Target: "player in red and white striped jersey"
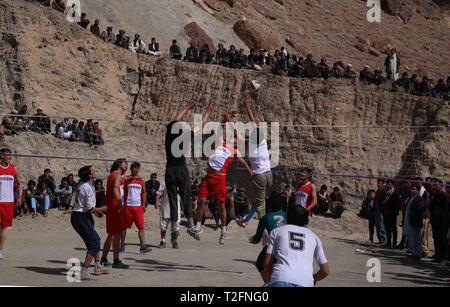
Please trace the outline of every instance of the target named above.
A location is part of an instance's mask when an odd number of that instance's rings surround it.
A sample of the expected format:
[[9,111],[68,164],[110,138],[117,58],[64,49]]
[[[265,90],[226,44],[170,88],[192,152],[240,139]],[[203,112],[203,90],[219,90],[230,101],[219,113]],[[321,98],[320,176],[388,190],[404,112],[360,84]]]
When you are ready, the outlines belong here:
[[[129,176],[125,179],[124,188],[124,223],[125,228],[124,235],[126,233],[126,229],[129,229],[134,223],[138,229],[138,235],[141,247],[140,250],[141,253],[147,253],[152,250],[149,246],[145,244],[145,238],[144,219],[146,195],[145,183],[141,176],[139,176],[140,169],[140,165],[137,161],[131,164],[131,176]],[[124,236],[124,242],[125,240],[125,235]]]
[[3,249],[6,239],[6,231],[13,226],[14,206],[20,206],[20,201],[22,198],[22,192],[19,174],[15,166],[11,162],[11,151],[6,148],[0,150],[0,260],[4,258]]
[[224,140],[218,145],[213,154],[208,161],[208,169],[206,177],[202,181],[199,192],[199,198],[197,212],[197,230],[201,231],[201,223],[203,216],[205,202],[213,193],[219,208],[219,215],[221,222],[221,234],[219,242],[223,246],[227,230],[227,214],[225,204],[227,193],[226,189],[227,179],[227,172],[232,162],[237,159],[247,168],[250,174],[252,174],[250,168],[237,149],[235,149],[236,139],[231,138],[231,140]]

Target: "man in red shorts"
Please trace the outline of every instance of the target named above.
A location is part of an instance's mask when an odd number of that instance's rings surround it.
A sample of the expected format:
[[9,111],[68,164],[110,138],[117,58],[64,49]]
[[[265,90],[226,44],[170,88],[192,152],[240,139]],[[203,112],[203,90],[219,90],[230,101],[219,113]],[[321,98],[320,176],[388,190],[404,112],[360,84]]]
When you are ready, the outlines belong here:
[[[0,261],[4,259],[3,249],[6,239],[6,231],[13,226],[14,206],[19,206],[22,198],[22,191],[20,183],[20,178],[18,172],[15,167],[11,162],[11,151],[6,148],[0,150]],[[15,199],[15,194],[18,197]]]
[[[124,221],[126,229],[130,229],[134,223],[138,230],[138,235],[141,247],[140,249],[140,253],[147,253],[152,250],[149,246],[145,244],[144,216],[145,210],[146,192],[144,180],[139,176],[140,168],[140,163],[134,162],[131,166],[131,176],[129,176],[125,179],[124,190]],[[126,230],[124,232],[126,235]]]
[[248,170],[251,175],[251,170],[246,162],[235,148],[236,143],[236,139],[231,138],[231,141],[223,140],[216,148],[213,154],[208,161],[208,169],[206,177],[202,180],[199,191],[199,198],[197,212],[197,231],[201,232],[201,223],[203,216],[205,202],[213,193],[219,208],[219,215],[221,222],[221,233],[219,242],[222,246],[225,240],[227,229],[227,216],[225,204],[227,193],[226,186],[227,188],[227,172],[233,160],[238,159]]
[[122,234],[125,229],[123,219],[124,208],[123,208],[121,188],[124,184],[124,175],[129,167],[126,159],[118,159],[113,164],[107,182],[105,201],[105,206],[107,207],[106,220],[106,227],[108,236],[104,244],[101,262],[102,266],[108,266],[108,262],[107,257],[112,243],[114,261],[112,267],[119,269],[127,269],[130,267],[124,264],[119,260],[120,246],[120,242]]

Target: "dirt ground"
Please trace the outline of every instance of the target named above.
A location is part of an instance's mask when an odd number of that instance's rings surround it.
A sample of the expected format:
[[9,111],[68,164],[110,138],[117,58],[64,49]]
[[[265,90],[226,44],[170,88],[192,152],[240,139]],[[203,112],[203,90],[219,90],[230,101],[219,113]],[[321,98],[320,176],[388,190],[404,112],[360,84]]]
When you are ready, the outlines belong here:
[[[223,247],[218,244],[219,233],[206,226],[200,242],[192,240],[183,230],[180,239],[181,250],[157,248],[159,237],[157,225],[158,216],[155,209],[146,212],[146,222],[148,226],[146,233],[148,243],[155,246],[152,252],[146,255],[139,254],[136,229],[129,230],[127,240],[126,253],[121,255],[123,261],[131,266],[129,270],[112,270],[110,275],[98,277],[93,281],[78,283],[69,283],[66,278],[67,269],[66,264],[69,258],[83,259],[85,254],[83,243],[70,226],[70,216],[53,210],[48,218],[39,217],[33,221],[30,216],[16,220],[15,227],[9,232],[5,252],[6,258],[0,264],[0,285],[31,286],[87,286],[149,286],[153,287],[166,286],[199,287],[207,286],[224,287],[258,287],[262,285],[262,281],[253,264],[261,248],[247,243],[247,239],[255,231],[256,221],[247,229],[240,229],[233,222],[229,230],[230,238]],[[450,269],[433,264],[428,260],[419,264],[409,261],[404,252],[383,249],[365,244],[364,240],[356,239],[358,235],[342,236],[318,229],[332,272],[330,277],[318,285],[336,287],[348,286],[355,287],[388,286],[450,286]],[[368,269],[367,261],[374,257],[381,261],[381,283],[369,283],[366,277]],[[96,220],[100,236],[105,239],[104,220]],[[365,234],[358,234],[362,239]],[[317,222],[312,225],[313,231]]]

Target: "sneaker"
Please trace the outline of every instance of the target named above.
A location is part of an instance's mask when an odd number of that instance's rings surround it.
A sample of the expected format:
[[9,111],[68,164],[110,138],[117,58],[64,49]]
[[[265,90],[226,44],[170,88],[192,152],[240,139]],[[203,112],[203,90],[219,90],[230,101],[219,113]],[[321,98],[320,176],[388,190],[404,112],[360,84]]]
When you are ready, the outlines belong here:
[[197,229],[197,233],[200,234],[202,234],[204,232],[203,227],[201,227]]
[[200,241],[200,237],[198,233],[196,228],[194,227],[192,227],[188,229],[187,232],[190,236],[192,236],[195,240]]
[[114,261],[113,266],[112,264],[112,268],[117,269],[129,269],[129,265],[127,265],[123,263],[121,262],[123,261],[117,260],[119,261]]
[[152,251],[152,248],[150,246],[146,245],[142,246],[140,249],[140,253],[148,253]]
[[101,259],[100,263],[102,266],[103,267],[111,267],[111,263],[106,259]]
[[89,274],[88,270],[82,270],[80,274],[80,280],[83,281],[91,281],[95,279],[90,275],[92,274]]
[[98,276],[101,275],[105,275],[110,273],[108,269],[102,266],[98,268],[95,268],[94,275]]
[[163,249],[161,248],[166,248],[166,243],[162,241],[161,241],[159,245],[159,248]]
[[179,249],[179,244],[176,242],[175,241],[172,245],[173,249]]
[[247,226],[247,224],[245,220],[243,219],[237,219],[236,221],[238,225],[242,228],[246,228]]
[[222,232],[220,236],[219,243],[220,245],[224,245],[225,243],[226,235],[227,234]]

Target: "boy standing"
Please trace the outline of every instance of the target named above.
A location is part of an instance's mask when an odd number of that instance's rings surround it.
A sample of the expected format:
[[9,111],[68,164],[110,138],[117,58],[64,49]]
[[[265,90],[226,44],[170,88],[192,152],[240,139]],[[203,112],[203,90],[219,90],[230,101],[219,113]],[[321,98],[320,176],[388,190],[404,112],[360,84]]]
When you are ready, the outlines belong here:
[[81,272],[81,280],[91,280],[88,274],[88,270],[91,263],[95,258],[95,268],[94,275],[109,274],[109,271],[100,264],[100,238],[95,229],[95,224],[92,215],[93,214],[101,217],[104,211],[104,208],[96,208],[96,196],[94,184],[94,180],[96,179],[96,170],[91,166],[85,166],[79,170],[78,174],[80,178],[81,182],[77,189],[75,205],[71,215],[71,223],[75,231],[80,235],[86,246],[87,252]]
[[[179,247],[177,240],[179,233],[180,225],[178,220],[175,225],[171,221],[171,216],[169,199],[166,187],[165,182],[161,182],[160,186],[156,194],[155,203],[154,205],[155,209],[159,209],[160,213],[161,241],[159,247],[164,249],[166,246],[166,233],[170,225],[172,225],[171,236],[171,241],[173,249],[178,249]],[[178,217],[181,213],[180,198],[178,195]]]
[[146,192],[144,180],[139,176],[140,168],[140,164],[137,162],[131,164],[131,176],[126,178],[124,186],[124,200],[125,204],[124,209],[124,221],[126,229],[130,229],[133,223],[134,223],[138,229],[138,235],[141,247],[140,249],[140,253],[147,253],[152,250],[145,242],[144,215],[145,211],[144,205],[146,198]]

